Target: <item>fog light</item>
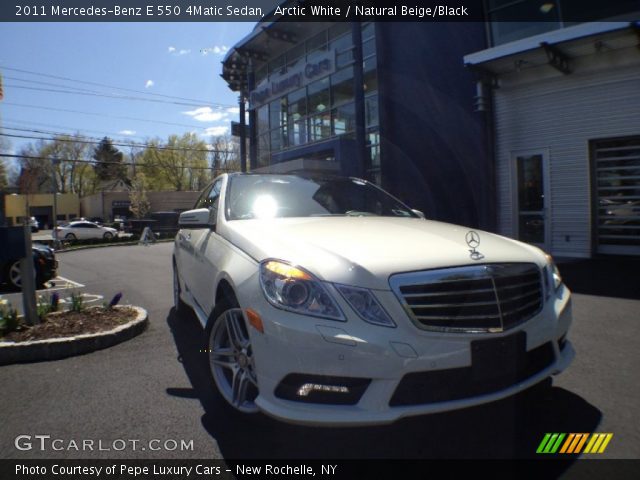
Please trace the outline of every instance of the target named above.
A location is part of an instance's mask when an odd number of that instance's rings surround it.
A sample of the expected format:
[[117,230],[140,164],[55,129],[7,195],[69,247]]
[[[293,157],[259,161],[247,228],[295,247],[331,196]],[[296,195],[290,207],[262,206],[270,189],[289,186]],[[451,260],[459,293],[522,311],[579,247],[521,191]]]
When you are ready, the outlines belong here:
[[322,392],[339,393],[350,394],[348,387],[340,385],[329,385],[310,383],[305,383],[298,389],[297,394],[299,396],[305,397],[309,395],[310,392],[315,391]]

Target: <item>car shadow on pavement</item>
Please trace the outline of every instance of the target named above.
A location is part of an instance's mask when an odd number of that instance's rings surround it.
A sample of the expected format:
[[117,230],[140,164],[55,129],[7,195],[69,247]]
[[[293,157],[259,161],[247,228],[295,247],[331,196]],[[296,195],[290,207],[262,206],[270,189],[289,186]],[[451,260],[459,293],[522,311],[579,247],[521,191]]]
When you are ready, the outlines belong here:
[[558,259],[558,266],[564,281],[571,291],[580,294],[632,299],[640,299],[640,283],[637,278],[640,270],[640,259],[631,257],[612,257],[600,257],[589,259]]
[[[446,413],[406,418],[388,426],[364,427],[308,427],[286,424],[261,415],[245,416],[233,411],[217,393],[208,369],[207,353],[203,349],[203,332],[195,316],[186,314],[179,317],[172,310],[167,319],[179,353],[178,359],[182,364],[194,390],[167,388],[168,394],[184,398],[199,398],[205,412],[202,418],[202,425],[216,441],[224,458],[237,460],[244,459],[364,459],[507,458],[541,458],[535,452],[546,432],[593,432],[601,421],[601,412],[578,395],[559,387],[536,388],[511,398],[476,407]],[[567,462],[552,462],[559,474],[571,464],[571,459]]]

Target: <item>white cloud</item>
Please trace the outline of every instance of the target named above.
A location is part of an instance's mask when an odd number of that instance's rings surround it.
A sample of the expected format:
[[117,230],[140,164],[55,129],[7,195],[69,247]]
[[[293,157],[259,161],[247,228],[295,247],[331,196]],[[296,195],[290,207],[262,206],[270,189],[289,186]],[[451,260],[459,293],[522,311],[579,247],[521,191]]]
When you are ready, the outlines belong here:
[[201,107],[194,110],[181,112],[201,122],[214,122],[222,120],[228,117],[229,113],[222,111],[215,111],[210,107]]
[[191,53],[191,49],[179,49],[179,51],[176,47],[172,46],[168,46],[168,52],[170,55],[177,56],[181,56],[186,55]]
[[145,88],[149,88],[153,86],[154,86],[154,81],[152,80],[147,80],[145,84]]
[[227,126],[213,126],[215,127],[210,127],[206,129],[204,135],[209,136],[219,136],[227,134],[229,131],[229,127]]
[[231,107],[226,110],[229,114],[235,115],[239,115],[240,111],[239,107]]
[[129,136],[133,135],[137,132],[136,131],[130,130],[122,130],[118,132],[119,134]]
[[200,50],[201,54],[206,56],[210,53],[212,53],[216,55],[224,55],[229,49],[229,47],[225,45],[216,45],[216,46],[204,48]]

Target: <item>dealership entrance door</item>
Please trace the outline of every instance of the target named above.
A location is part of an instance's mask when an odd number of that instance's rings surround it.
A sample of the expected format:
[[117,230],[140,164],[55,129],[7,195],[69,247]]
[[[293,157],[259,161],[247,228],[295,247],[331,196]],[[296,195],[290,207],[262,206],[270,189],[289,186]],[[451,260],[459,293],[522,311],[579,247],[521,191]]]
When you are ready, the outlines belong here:
[[591,147],[593,172],[594,212],[594,226],[597,253],[635,255],[640,255],[640,136],[623,138],[593,141]]
[[531,151],[513,153],[513,160],[515,164],[516,204],[516,216],[517,238],[524,242],[536,245],[546,251],[550,250],[549,200],[548,161],[548,153],[544,151]]

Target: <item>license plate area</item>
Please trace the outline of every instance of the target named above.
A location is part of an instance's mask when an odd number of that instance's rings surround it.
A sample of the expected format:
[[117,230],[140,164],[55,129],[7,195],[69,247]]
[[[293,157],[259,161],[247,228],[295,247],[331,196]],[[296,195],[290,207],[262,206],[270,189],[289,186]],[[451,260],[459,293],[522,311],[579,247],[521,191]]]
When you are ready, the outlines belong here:
[[471,341],[472,375],[474,382],[486,382],[492,385],[494,389],[503,388],[516,382],[525,366],[526,358],[526,334],[523,330],[508,336],[496,338]]

